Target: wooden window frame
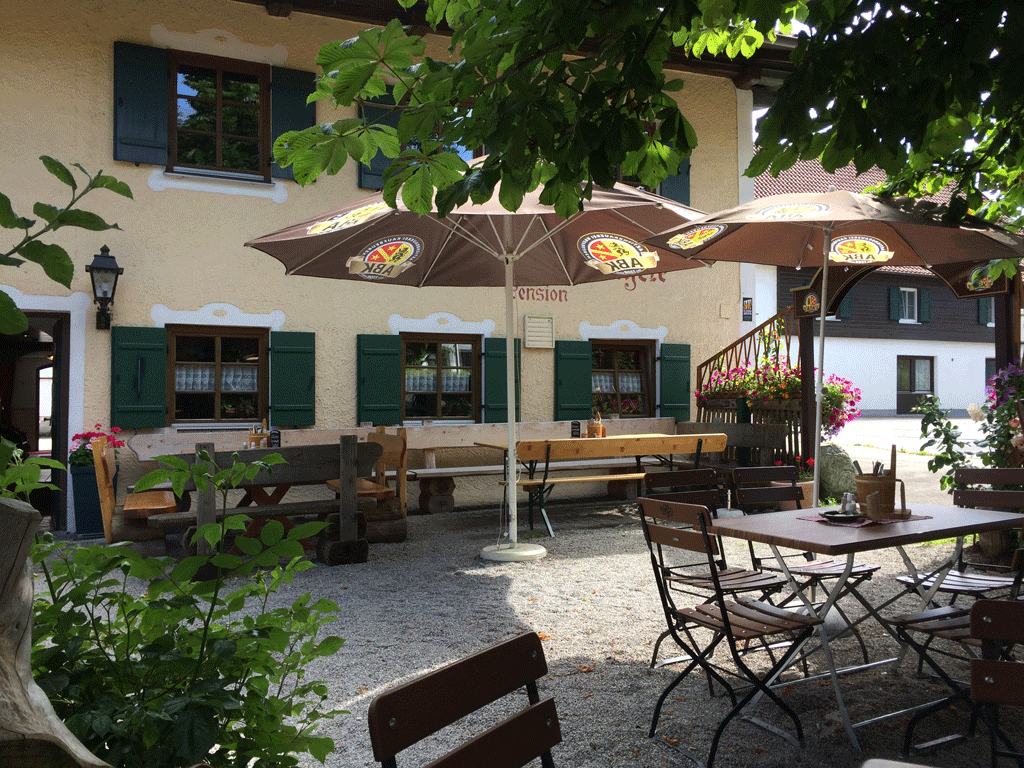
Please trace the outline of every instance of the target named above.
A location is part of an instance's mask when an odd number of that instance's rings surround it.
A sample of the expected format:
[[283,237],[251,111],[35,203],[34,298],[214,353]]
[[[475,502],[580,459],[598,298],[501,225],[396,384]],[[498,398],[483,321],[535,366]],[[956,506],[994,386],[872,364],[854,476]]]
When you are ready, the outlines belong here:
[[[915,394],[919,393],[926,394],[934,392],[935,374],[935,358],[927,356],[897,355],[897,394]],[[928,361],[929,365],[929,385],[927,389],[919,389],[913,388],[916,380],[916,369],[918,361]],[[903,390],[899,389],[899,373],[900,361],[904,360],[910,361],[910,374],[909,379],[912,389],[908,390]]]
[[[189,52],[170,50],[168,54],[169,68],[168,99],[168,172],[192,174],[241,180],[271,182],[272,139],[271,134],[271,100],[270,93],[271,69],[269,65]],[[177,121],[178,77],[181,66],[197,66],[217,70],[217,115],[215,135],[217,143],[217,164],[212,166],[183,164],[178,161],[178,126]],[[258,149],[258,169],[248,170],[225,168],[222,163],[222,141],[224,137],[222,129],[222,76],[224,71],[228,71],[258,76],[260,92],[257,145]]]
[[[401,409],[402,423],[426,420],[435,422],[468,423],[481,423],[481,406],[484,386],[481,361],[483,346],[482,336],[466,334],[401,333]],[[470,389],[471,417],[441,416],[419,416],[406,414],[406,396],[411,393],[421,395],[431,391],[406,390],[407,372],[412,366],[406,365],[408,343],[430,343],[438,345],[438,352],[442,344],[471,344],[471,364]],[[441,414],[442,397],[446,392],[441,388],[436,388],[432,391],[435,396],[436,413]],[[447,367],[464,368],[468,366],[442,366],[438,354],[438,364],[432,367],[437,371]],[[447,394],[464,391],[465,390],[447,391]]]
[[[167,390],[168,418],[167,425],[224,424],[236,425],[253,423],[267,417],[269,401],[269,348],[270,330],[266,328],[176,325],[168,325],[166,329],[167,337]],[[216,337],[214,407],[214,417],[210,419],[176,419],[176,391],[177,340],[181,337],[194,337],[211,336]],[[239,337],[256,338],[260,349],[258,379],[257,416],[233,419],[219,418],[221,390],[220,386],[221,378],[220,341],[221,337]]]
[[[601,412],[602,418],[613,415],[619,418],[652,418],[655,413],[657,394],[655,373],[656,343],[652,340],[611,340],[591,339],[592,354],[602,351],[639,351],[641,355],[641,370],[639,371],[641,384],[640,393],[644,398],[645,407],[643,413],[635,414],[621,414],[621,408],[613,412]],[[635,395],[637,393],[621,393],[618,387],[618,366],[612,369],[616,402],[620,402],[623,396]],[[596,407],[594,400],[595,393],[592,386],[592,407]],[[591,366],[592,376],[595,369]]]

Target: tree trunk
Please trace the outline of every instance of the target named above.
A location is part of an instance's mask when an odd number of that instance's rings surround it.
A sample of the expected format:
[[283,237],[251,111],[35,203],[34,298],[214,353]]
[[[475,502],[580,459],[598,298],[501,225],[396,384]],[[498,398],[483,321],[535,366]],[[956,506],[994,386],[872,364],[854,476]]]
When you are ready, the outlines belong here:
[[101,768],[108,765],[89,752],[56,715],[47,697],[34,681],[31,671],[31,648],[33,596],[32,566],[28,555],[41,515],[26,503],[10,499],[0,499],[0,530],[8,532],[0,542],[0,764],[25,768]]

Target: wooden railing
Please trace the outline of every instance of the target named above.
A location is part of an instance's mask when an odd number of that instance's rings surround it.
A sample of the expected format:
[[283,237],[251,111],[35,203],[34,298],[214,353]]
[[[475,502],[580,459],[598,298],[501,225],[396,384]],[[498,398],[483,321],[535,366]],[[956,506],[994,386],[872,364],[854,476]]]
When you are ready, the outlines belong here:
[[[695,391],[701,391],[709,382],[713,372],[718,371],[725,373],[740,366],[756,364],[759,360],[774,357],[791,365],[790,352],[796,329],[792,305],[754,329],[714,356],[697,365]],[[768,402],[750,410],[750,422],[755,423],[781,423],[787,425],[787,451],[792,458],[800,454],[800,399]],[[730,398],[726,393],[722,398],[698,403],[696,421],[735,423],[738,419],[736,398]]]
[[696,371],[696,384],[695,391],[701,391],[707,384],[713,371],[727,372],[739,366],[755,364],[758,360],[772,356],[789,363],[793,336],[796,330],[796,324],[793,317],[793,307],[790,306],[765,322],[707,360],[699,364]]

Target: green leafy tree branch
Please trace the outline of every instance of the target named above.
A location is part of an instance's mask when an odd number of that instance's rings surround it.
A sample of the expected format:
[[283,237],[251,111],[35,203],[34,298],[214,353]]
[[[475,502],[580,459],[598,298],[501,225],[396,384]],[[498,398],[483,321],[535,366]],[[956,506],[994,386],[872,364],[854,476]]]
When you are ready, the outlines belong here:
[[[328,99],[336,106],[352,106],[383,95],[391,82],[399,118],[397,128],[350,119],[280,136],[275,143],[275,157],[280,164],[292,164],[301,184],[325,172],[336,173],[349,158],[365,163],[380,149],[395,161],[385,174],[384,197],[393,205],[398,198],[414,211],[445,213],[467,200],[486,201],[500,178],[502,205],[516,210],[526,192],[543,185],[542,200],[567,217],[577,211],[594,183],[609,186],[623,173],[652,187],[672,174],[697,143],[697,135],[672,96],[684,83],[666,72],[664,64],[674,46],[702,54],[751,55],[765,39],[773,39],[781,17],[792,18],[802,4],[705,2],[661,4],[618,0],[535,0],[510,4],[489,0],[426,0],[427,21],[451,27],[450,60],[440,61],[424,55],[425,41],[393,21],[383,29],[366,30],[350,40],[324,45],[316,61],[324,73],[311,100]],[[489,154],[483,165],[470,169],[454,148],[486,148]]]
[[[101,172],[93,175],[78,163],[71,164],[86,178],[82,187],[72,170],[54,158],[44,155],[40,159],[47,171],[70,189],[70,199],[63,207],[38,201],[32,208],[37,220],[16,214],[8,196],[0,192],[0,228],[22,231],[21,239],[8,250],[0,254],[0,265],[19,267],[27,261],[39,264],[49,278],[70,289],[75,266],[64,248],[55,243],[44,242],[41,238],[64,227],[75,227],[93,231],[102,231],[120,228],[115,224],[108,223],[97,214],[78,208],[81,198],[96,189],[106,189],[131,200],[132,194],[129,185]],[[27,329],[27,318],[15,305],[13,300],[6,292],[0,291],[0,334],[15,334]]]

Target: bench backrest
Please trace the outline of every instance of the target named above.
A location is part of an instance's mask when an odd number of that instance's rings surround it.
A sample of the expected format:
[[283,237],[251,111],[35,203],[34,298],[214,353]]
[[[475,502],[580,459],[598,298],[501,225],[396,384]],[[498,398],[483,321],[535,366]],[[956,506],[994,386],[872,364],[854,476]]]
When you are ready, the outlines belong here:
[[545,440],[523,440],[517,443],[517,457],[524,461],[544,461],[548,458],[552,461],[696,453],[699,441],[701,453],[720,452],[726,446],[726,435],[721,433],[687,435],[637,435],[584,439],[564,438]]
[[[270,448],[243,449],[236,451],[216,451],[213,455],[214,462],[221,468],[230,467],[236,461],[250,463],[275,453],[280,454],[288,463],[273,465],[268,475],[266,470],[259,472],[252,481],[243,481],[239,487],[250,485],[266,485],[271,481],[276,484],[290,483],[295,484],[319,484],[339,477],[341,462],[341,441],[331,445],[312,445]],[[357,443],[356,450],[357,460],[356,477],[369,477],[373,475],[374,469],[383,452],[382,446],[377,443]],[[195,453],[181,457],[191,464],[195,461]]]
[[397,755],[407,748],[497,701],[526,687],[527,697],[512,715],[453,749],[433,764],[465,766],[491,766],[522,767],[539,757],[546,768],[553,767],[550,750],[562,740],[553,698],[540,699],[536,681],[547,674],[548,670],[540,640],[536,633],[530,632],[454,662],[378,695],[368,706],[369,733],[375,759],[385,766],[395,766]]
[[[725,434],[730,454],[735,453],[735,449],[747,449],[749,454],[746,462],[752,465],[761,464],[771,464],[784,458],[787,450],[787,428],[784,424],[763,423],[677,422],[677,431],[680,435],[707,432],[720,432]],[[736,459],[731,454],[728,459]]]

